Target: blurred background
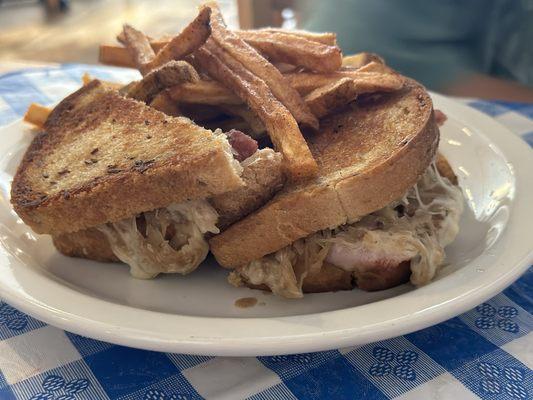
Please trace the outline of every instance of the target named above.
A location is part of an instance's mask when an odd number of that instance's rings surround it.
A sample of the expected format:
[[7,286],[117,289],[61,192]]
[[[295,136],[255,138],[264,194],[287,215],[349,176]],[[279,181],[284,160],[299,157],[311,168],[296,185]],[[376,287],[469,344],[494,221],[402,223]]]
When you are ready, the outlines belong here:
[[[339,43],[345,54],[366,51],[378,53],[393,67],[425,84],[430,89],[454,95],[526,102],[533,102],[533,0],[334,0],[219,0],[220,4],[229,27],[252,28],[270,26],[337,32]],[[68,62],[97,63],[99,43],[113,43],[123,23],[127,22],[154,37],[177,32],[196,15],[196,8],[203,0],[0,0],[0,64],[7,65],[49,62],[63,63]]]

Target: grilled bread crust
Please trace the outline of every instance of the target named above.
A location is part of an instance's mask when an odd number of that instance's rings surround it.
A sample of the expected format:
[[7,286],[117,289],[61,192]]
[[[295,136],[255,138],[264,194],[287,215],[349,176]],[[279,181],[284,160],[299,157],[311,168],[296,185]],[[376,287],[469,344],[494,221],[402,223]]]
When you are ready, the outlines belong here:
[[416,182],[426,169],[435,155],[439,139],[439,131],[434,119],[431,99],[425,89],[414,81],[408,79],[403,89],[398,92],[363,96],[348,109],[322,121],[320,131],[307,139],[312,152],[319,166],[318,178],[299,185],[287,186],[262,208],[234,224],[220,234],[210,239],[211,251],[222,266],[232,268],[244,265],[267,254],[273,253],[297,240],[317,231],[334,227],[350,222],[379,209],[399,198]]
[[139,213],[190,199],[207,197],[240,187],[242,183],[224,139],[182,117],[172,118],[137,101],[121,97],[116,91],[105,88],[100,81],[93,81],[62,101],[53,111],[46,122],[44,130],[36,136],[25,154],[12,183],[11,201],[17,214],[37,233],[54,233],[73,232],[109,222],[113,222]]

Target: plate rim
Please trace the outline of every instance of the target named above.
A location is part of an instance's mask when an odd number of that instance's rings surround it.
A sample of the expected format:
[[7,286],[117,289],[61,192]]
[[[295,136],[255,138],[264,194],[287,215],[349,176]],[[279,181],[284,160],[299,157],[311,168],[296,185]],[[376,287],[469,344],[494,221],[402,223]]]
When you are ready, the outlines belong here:
[[[364,327],[345,326],[357,309],[359,314],[369,313],[368,309],[383,309],[384,305],[413,294],[425,295],[431,287],[435,288],[447,278],[422,288],[390,298],[360,306],[311,314],[280,317],[214,317],[171,314],[137,308],[93,297],[49,279],[48,284],[60,287],[63,293],[72,295],[83,303],[88,302],[94,308],[93,312],[75,313],[68,311],[68,307],[54,308],[28,293],[8,286],[4,280],[0,281],[0,295],[5,301],[29,315],[49,324],[74,333],[111,343],[151,350],[203,355],[234,356],[248,356],[288,354],[339,348],[371,342],[401,335],[433,325],[460,314],[495,295],[520,277],[533,260],[533,248],[529,248],[524,254],[516,255],[514,264],[504,271],[498,273],[496,279],[485,285],[473,285],[470,290],[434,305],[416,310],[410,314],[404,314],[394,319],[382,319]],[[494,119],[466,105],[441,95],[431,93],[432,97],[439,102],[448,113],[452,110],[453,118],[468,125],[489,124],[494,127],[493,131],[484,132],[485,136],[500,149],[505,158],[516,166],[515,177],[518,190],[514,202],[514,208],[527,201],[526,195],[533,200],[533,188],[528,190],[524,185],[528,176],[533,177],[533,168],[527,169],[528,165],[533,166],[530,148],[521,138]],[[189,333],[177,337],[157,331],[132,326],[126,327],[122,324],[95,318],[94,314],[98,308],[105,311],[106,306],[118,312],[138,313],[151,319],[151,324],[170,318],[172,323],[166,325],[176,327],[190,323],[208,326],[216,322],[224,335],[202,336]],[[243,322],[271,330],[287,329],[291,334],[274,336],[237,336],[233,324],[239,325]],[[332,323],[332,318],[345,320],[344,328],[317,330],[304,329],[309,322]],[[509,234],[514,215],[509,221],[504,234]],[[0,265],[0,272],[8,270],[10,266]],[[46,272],[41,271],[38,279],[45,279]],[[0,129],[5,129],[17,124],[19,120]],[[32,268],[25,268],[23,273],[28,273]],[[473,116],[475,122],[465,121]],[[500,139],[495,135],[500,130]],[[517,157],[522,153],[529,156]]]

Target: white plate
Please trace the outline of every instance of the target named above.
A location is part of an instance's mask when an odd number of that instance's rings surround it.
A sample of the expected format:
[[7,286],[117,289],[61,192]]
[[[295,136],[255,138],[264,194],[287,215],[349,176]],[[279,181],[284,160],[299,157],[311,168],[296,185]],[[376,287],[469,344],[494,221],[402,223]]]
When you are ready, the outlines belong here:
[[[33,134],[18,122],[0,130],[0,179],[2,190],[0,196],[0,295],[15,307],[45,322],[88,337],[139,348],[181,353],[234,356],[283,354],[330,349],[366,343],[404,334],[439,322],[464,312],[501,291],[519,277],[532,260],[532,242],[529,234],[533,201],[533,154],[526,144],[491,118],[442,96],[434,95],[436,106],[445,111],[449,118],[442,131],[441,148],[457,172],[468,203],[458,239],[448,249],[448,264],[432,284],[416,289],[408,285],[376,293],[357,291],[307,295],[301,300],[285,300],[246,288],[236,289],[225,282],[226,271],[209,260],[190,276],[167,276],[151,281],[134,280],[124,265],[106,264],[64,257],[54,249],[48,236],[34,235],[18,218],[9,205],[10,180]],[[248,309],[234,307],[234,301],[243,297],[256,297],[260,304]]]

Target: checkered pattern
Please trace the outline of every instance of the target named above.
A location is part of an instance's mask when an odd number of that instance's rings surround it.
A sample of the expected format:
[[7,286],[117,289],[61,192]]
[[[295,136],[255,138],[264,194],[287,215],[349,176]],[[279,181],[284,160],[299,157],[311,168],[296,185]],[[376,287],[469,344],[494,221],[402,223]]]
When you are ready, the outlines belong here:
[[[77,399],[171,400],[184,399],[392,399],[533,399],[533,298],[533,267],[522,278],[496,297],[457,317],[423,330],[400,337],[355,348],[308,354],[251,358],[222,358],[159,353],[128,348],[101,342],[62,331],[35,320],[0,301],[0,399],[68,400]],[[21,117],[31,101],[49,104],[59,100],[77,87],[84,72],[100,78],[115,81],[127,81],[137,76],[137,72],[107,68],[71,65],[58,68],[27,70],[0,76],[0,127]],[[470,105],[492,116],[521,136],[533,147],[533,106],[501,102],[473,101]]]

